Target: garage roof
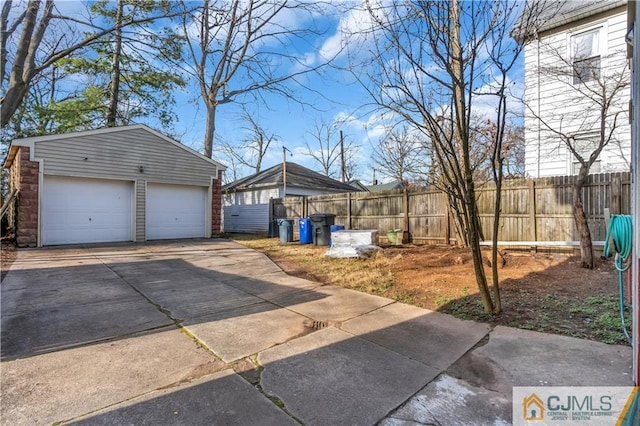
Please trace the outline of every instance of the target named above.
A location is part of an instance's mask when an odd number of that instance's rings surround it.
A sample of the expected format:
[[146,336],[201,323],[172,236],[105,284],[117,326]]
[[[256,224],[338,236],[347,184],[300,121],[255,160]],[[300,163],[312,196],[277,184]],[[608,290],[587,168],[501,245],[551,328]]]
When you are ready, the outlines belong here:
[[138,124],[128,126],[112,127],[93,130],[70,133],[31,137],[18,139],[14,139],[11,143],[3,167],[10,168],[12,164],[19,147],[23,146],[32,147],[34,143],[42,141],[50,141],[95,135],[119,132],[124,132],[137,129],[142,129],[165,141],[174,145],[214,165],[220,170],[226,170],[226,166],[212,159],[207,157],[192,149],[144,125]]
[[[349,192],[357,191],[357,189],[350,185],[336,180],[311,170],[295,163],[286,162],[286,182],[288,186],[293,186],[303,188]],[[240,190],[264,187],[271,187],[283,185],[283,168],[281,163],[270,168],[253,175],[237,180],[224,186],[222,190]]]

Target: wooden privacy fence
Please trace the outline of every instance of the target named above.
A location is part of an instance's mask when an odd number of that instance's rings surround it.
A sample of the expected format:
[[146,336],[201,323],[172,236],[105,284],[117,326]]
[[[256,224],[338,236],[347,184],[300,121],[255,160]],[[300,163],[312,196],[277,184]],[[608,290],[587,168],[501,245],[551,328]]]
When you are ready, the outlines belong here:
[[[336,215],[335,224],[345,224],[346,229],[377,229],[383,238],[389,230],[400,229],[408,232],[411,241],[420,244],[449,244],[456,241],[452,219],[449,213],[445,194],[437,190],[395,190],[380,192],[358,192],[326,195],[289,197],[271,200],[271,220],[283,218],[296,219],[315,213],[332,213]],[[572,195],[574,176],[508,180],[503,182],[499,238],[500,244],[518,246],[555,245],[576,246],[578,238],[572,216]],[[605,208],[610,209],[611,214],[630,214],[631,204],[631,181],[630,172],[591,175],[583,190],[583,201],[594,243],[603,241],[606,233]],[[495,185],[491,182],[478,184],[477,189],[480,218],[486,240],[490,240],[492,233],[495,196]]]

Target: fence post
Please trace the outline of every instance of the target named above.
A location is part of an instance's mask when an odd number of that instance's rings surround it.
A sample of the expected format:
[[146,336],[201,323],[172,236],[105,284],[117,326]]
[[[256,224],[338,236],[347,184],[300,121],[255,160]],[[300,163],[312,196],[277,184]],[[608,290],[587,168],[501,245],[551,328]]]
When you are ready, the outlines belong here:
[[529,237],[531,241],[537,241],[536,218],[536,205],[535,182],[533,179],[529,179],[529,225],[530,236]]
[[611,214],[615,214],[618,215],[622,213],[621,204],[622,190],[622,186],[620,176],[617,172],[611,176],[611,198],[612,196],[611,205]]
[[347,193],[347,229],[352,229],[352,223],[351,212],[352,214],[351,207],[351,192]]
[[405,232],[408,240],[409,230],[409,200],[408,191],[406,187],[405,187],[403,191],[403,211],[404,215],[403,226],[403,235]]
[[[450,245],[451,233],[451,222],[450,207],[448,202],[444,204],[446,205],[445,221],[445,243],[446,245]],[[444,193],[441,193],[443,198],[445,197]]]
[[274,198],[270,198],[269,203],[269,223],[271,223],[274,219]]

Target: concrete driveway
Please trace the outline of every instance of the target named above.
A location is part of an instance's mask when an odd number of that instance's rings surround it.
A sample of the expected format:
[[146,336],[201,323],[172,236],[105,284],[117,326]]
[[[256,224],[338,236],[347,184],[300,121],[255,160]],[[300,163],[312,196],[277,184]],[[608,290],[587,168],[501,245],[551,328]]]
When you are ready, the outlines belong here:
[[288,276],[265,256],[226,239],[137,244],[22,250],[2,284],[1,408],[0,417],[2,425],[69,423],[94,424],[313,424],[404,424],[427,423],[502,424],[511,421],[511,385],[632,385],[630,348],[506,328],[460,320],[379,297]]

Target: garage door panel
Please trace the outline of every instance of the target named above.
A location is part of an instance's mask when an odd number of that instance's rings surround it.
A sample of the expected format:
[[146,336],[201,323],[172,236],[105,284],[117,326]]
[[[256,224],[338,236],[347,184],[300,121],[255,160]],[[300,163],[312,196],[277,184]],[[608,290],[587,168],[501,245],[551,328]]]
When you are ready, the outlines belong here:
[[123,181],[45,176],[44,181],[43,204],[43,245],[103,242],[128,241],[132,240],[132,206],[133,186],[132,182]]
[[147,222],[147,239],[194,238],[206,236],[206,210],[208,189],[204,187],[177,185],[147,184],[146,218]]

